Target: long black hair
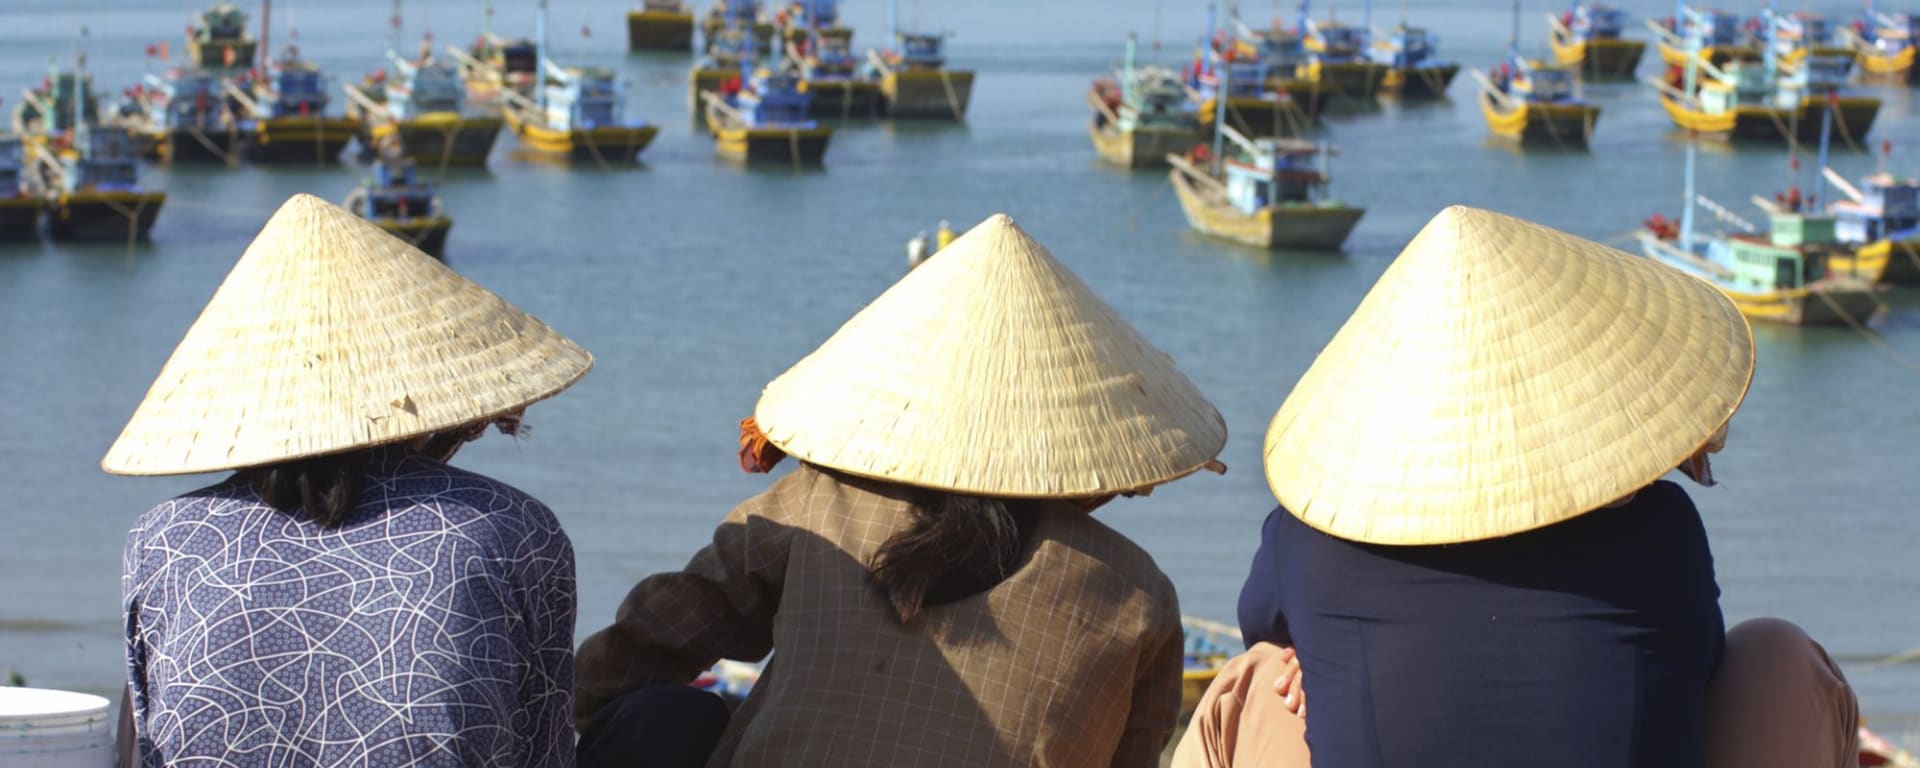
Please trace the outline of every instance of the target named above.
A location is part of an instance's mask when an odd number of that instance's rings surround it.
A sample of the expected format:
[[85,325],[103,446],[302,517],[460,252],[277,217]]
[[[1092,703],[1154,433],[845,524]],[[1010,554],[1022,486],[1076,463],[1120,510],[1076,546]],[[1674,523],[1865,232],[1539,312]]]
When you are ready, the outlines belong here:
[[899,622],[911,625],[926,607],[954,602],[989,589],[1007,578],[1019,564],[1034,518],[1035,502],[922,490],[912,498],[914,519],[910,527],[893,535],[872,555],[867,564],[872,581],[885,592]]
[[259,493],[265,503],[279,511],[291,514],[305,514],[325,529],[342,523],[356,508],[364,470],[371,451],[363,450],[300,459],[248,470],[243,479]]

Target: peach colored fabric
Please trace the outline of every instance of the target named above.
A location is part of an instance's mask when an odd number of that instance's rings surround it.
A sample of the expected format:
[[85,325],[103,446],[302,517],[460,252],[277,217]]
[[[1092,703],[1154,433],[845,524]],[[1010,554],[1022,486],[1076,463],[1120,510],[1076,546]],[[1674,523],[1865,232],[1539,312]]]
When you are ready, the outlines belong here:
[[1308,768],[1311,759],[1305,739],[1305,719],[1290,712],[1272,686],[1279,672],[1286,667],[1278,646],[1263,642],[1227,662],[1201,699],[1193,717],[1172,758],[1169,768],[1222,768],[1235,765],[1268,768]]
[[[1858,764],[1858,703],[1842,672],[1820,645],[1791,622],[1763,617],[1745,622],[1728,631],[1725,656],[1708,692],[1707,768],[1855,768]],[[1272,685],[1284,666],[1278,646],[1262,643],[1229,661],[1203,696],[1171,762],[1172,768],[1227,768],[1231,766],[1258,766],[1262,768],[1307,768],[1310,763],[1303,718],[1289,713]]]
[[1728,631],[1726,653],[1708,693],[1707,744],[1708,768],[1821,768],[1858,765],[1858,703],[1841,670],[1820,645],[1794,624],[1780,619],[1762,618],[1744,622]]

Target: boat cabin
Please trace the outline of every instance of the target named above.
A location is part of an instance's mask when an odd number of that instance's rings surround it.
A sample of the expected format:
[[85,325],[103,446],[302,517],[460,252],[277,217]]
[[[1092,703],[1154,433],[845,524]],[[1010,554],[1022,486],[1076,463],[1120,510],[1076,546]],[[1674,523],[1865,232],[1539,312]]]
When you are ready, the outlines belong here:
[[899,33],[900,51],[900,63],[911,69],[937,69],[944,65],[944,36],[939,34],[917,33]]
[[1253,213],[1264,207],[1285,203],[1312,203],[1323,197],[1329,177],[1324,166],[1325,149],[1319,145],[1294,139],[1260,139],[1252,142],[1252,151],[1241,150],[1223,164],[1228,202],[1244,213]]
[[1135,71],[1134,82],[1130,84],[1118,112],[1121,130],[1130,130],[1145,126],[1197,127],[1196,111],[1187,97],[1184,85],[1176,73],[1158,68],[1148,68]]
[[22,174],[24,163],[23,142],[18,136],[6,135],[0,137],[0,199],[8,199],[15,198],[23,194],[22,181]]
[[164,79],[150,75],[146,76],[146,82],[164,96],[164,103],[157,105],[160,114],[154,115],[155,121],[168,129],[198,129],[204,131],[225,130],[224,93],[219,79],[202,70],[176,70],[169,71]]
[[600,67],[569,67],[562,69],[549,65],[550,80],[546,87],[546,118],[549,125],[559,130],[581,130],[620,124],[621,93],[612,70]]
[[1586,39],[1620,39],[1627,22],[1627,14],[1625,10],[1597,4],[1577,3],[1566,21],[1569,28],[1576,36]]
[[1708,114],[1722,114],[1733,111],[1740,105],[1763,104],[1776,95],[1791,102],[1785,105],[1789,108],[1797,107],[1799,102],[1798,90],[1780,87],[1786,84],[1760,62],[1733,60],[1721,66],[1721,77],[1703,81],[1696,95],[1702,111]]
[[811,100],[809,95],[799,90],[799,76],[788,72],[760,69],[753,76],[750,88],[738,94],[736,104],[748,126],[812,127],[815,123],[807,118]]
[[206,9],[201,13],[198,24],[193,27],[191,31],[195,40],[203,44],[219,41],[233,41],[243,39],[247,33],[246,28],[247,14],[235,5],[230,3],[220,3]]
[[1848,200],[1834,203],[1828,209],[1837,217],[1836,236],[1841,242],[1855,244],[1871,243],[1901,233],[1920,234],[1920,180],[1895,178],[1883,173],[1866,178],[1860,187],[1861,199],[1857,201]]
[[475,58],[492,66],[499,72],[503,81],[511,86],[524,86],[534,83],[539,67],[539,53],[537,44],[531,40],[521,39],[508,40],[493,36],[483,36],[474,46]]
[[354,212],[367,219],[406,219],[433,215],[435,194],[432,186],[415,182],[413,163],[405,162],[396,174],[386,161],[375,161],[372,170],[372,178],[364,189],[365,193],[354,200],[359,209]]
[[708,53],[713,68],[734,68],[751,59],[758,53],[758,48],[753,39],[744,28],[731,26],[716,31],[711,40]]
[[297,52],[290,52],[271,72],[271,98],[265,106],[269,117],[291,117],[323,114],[329,105],[326,77],[314,64],[297,59]]
[[1574,101],[1579,97],[1577,77],[1571,69],[1543,66],[1516,59],[1511,63],[1504,65],[1494,78],[1496,85],[1504,85],[1507,93],[1530,102],[1544,103]]
[[462,110],[466,91],[458,69],[453,63],[431,58],[411,62],[392,55],[392,61],[398,77],[388,78],[386,88],[387,94],[386,105],[396,119],[407,119],[433,113],[458,112]]
[[1407,26],[1403,24],[1395,27],[1392,31],[1389,48],[1385,50],[1374,50],[1375,56],[1380,62],[1397,69],[1412,69],[1422,66],[1436,54],[1437,37],[1426,29]]
[[852,77],[860,61],[853,54],[850,42],[847,38],[822,35],[818,30],[813,30],[797,44],[805,77],[811,80]]
[[125,128],[102,126],[87,129],[82,153],[64,158],[66,191],[72,192],[86,189],[128,191],[137,189],[137,173],[136,162],[139,151],[133,136]]
[[1832,28],[1824,15],[1802,11],[1796,11],[1776,18],[1776,32],[1778,39],[1792,47],[1823,46],[1831,44],[1832,38]]
[[1686,16],[1685,34],[1698,37],[1702,46],[1713,47],[1736,47],[1745,44],[1745,32],[1741,18],[1735,13],[1722,10],[1696,11],[1689,9]]
[[[57,72],[36,89],[36,94],[53,114],[44,116],[33,105],[21,104],[20,115],[23,129],[58,133],[74,129],[76,78],[73,72]],[[78,78],[78,94],[81,123],[89,125],[96,124],[99,118],[90,75],[83,75]]]
[[1837,90],[1847,85],[1850,78],[1853,61],[1852,52],[1833,54],[1814,53],[1810,49],[1785,77],[1787,85],[1798,91],[1824,92]]
[[1729,271],[1730,282],[1736,287],[1757,291],[1803,288],[1828,276],[1827,253],[1839,249],[1834,217],[1829,214],[1781,209],[1769,212],[1770,226],[1766,236],[1739,235],[1715,241],[1712,245],[1724,250],[1714,259]]
[[838,0],[795,0],[792,4],[795,22],[802,28],[813,29],[826,29],[838,26]]
[[1325,61],[1337,63],[1363,60],[1367,58],[1369,44],[1367,30],[1358,27],[1335,23],[1315,24],[1314,31],[1323,48],[1320,54]]
[[1291,30],[1276,27],[1271,29],[1252,32],[1244,43],[1252,46],[1254,56],[1268,65],[1271,70],[1291,74],[1308,59],[1303,37]]
[[719,4],[719,8],[723,22],[728,26],[737,26],[750,27],[757,23],[760,12],[759,0],[722,0]]

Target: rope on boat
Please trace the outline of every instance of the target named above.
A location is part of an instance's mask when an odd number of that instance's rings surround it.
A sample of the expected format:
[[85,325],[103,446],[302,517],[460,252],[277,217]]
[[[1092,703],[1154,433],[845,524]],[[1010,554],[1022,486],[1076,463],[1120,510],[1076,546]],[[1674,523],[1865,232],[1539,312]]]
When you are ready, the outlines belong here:
[[[1881,335],[1872,331],[1823,291],[1807,291],[1819,298],[1844,322],[1893,360],[1916,374],[1920,374],[1920,363],[1902,354],[1885,341]],[[1881,664],[1902,663],[1907,660],[1920,659],[1920,647],[1888,658],[1892,661],[1882,660]]]
[[[198,126],[189,126],[185,130],[202,148],[225,164],[231,166],[238,166],[237,154],[231,154],[221,151],[215,143]],[[229,147],[235,142],[234,127],[229,124]],[[169,152],[168,165],[172,164],[176,158],[177,151]]]
[[935,71],[939,72],[948,102],[954,120],[958,122],[964,122],[964,109],[960,106],[956,91],[952,84],[950,72],[942,68]]
[[598,166],[603,170],[608,170],[611,166],[603,156],[599,148],[597,140],[592,130],[582,131],[585,138],[585,142],[590,154]]
[[[443,149],[439,166],[436,170],[436,182],[444,181],[446,171],[450,166],[455,144],[455,140],[464,124],[464,116],[456,113],[455,121],[451,127],[442,130],[442,137]],[[396,125],[396,137],[399,133]],[[404,141],[402,147],[404,151]]]
[[[1920,273],[1920,254],[1909,241],[1905,240],[1892,242],[1890,245],[1906,255],[1909,260],[1913,265],[1917,273]],[[1882,274],[1884,275],[1885,271],[1885,267],[1883,266]]]
[[1838,129],[1841,137],[1851,151],[1858,152],[1862,150],[1854,139],[1845,119],[1837,97],[1825,104],[1826,109],[1833,115],[1834,123]]
[[790,155],[794,169],[798,172],[802,167],[802,162],[799,144],[799,134],[797,129],[789,128],[788,131],[790,147]]

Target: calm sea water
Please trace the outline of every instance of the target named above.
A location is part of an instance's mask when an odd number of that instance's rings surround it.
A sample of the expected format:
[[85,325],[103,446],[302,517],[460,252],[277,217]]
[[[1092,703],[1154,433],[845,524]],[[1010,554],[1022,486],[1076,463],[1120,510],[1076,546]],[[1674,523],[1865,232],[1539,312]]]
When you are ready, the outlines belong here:
[[[952,63],[980,71],[967,125],[848,124],[837,134],[823,171],[743,170],[720,162],[685,108],[686,55],[626,55],[621,0],[553,0],[553,47],[562,61],[613,66],[632,82],[630,112],[666,125],[641,167],[625,170],[565,169],[516,158],[506,137],[488,169],[448,173],[443,194],[457,222],[448,247],[452,265],[596,352],[599,367],[569,393],[531,410],[532,436],[486,439],[463,452],[459,463],[517,484],[553,505],[578,548],[582,632],[605,625],[624,590],[644,574],[681,565],[731,506],[768,483],[735,468],[735,422],[749,413],[762,386],[902,273],[904,240],[946,218],[963,228],[996,211],[1008,212],[1177,360],[1229,419],[1226,477],[1198,476],[1100,513],[1148,549],[1178,585],[1186,612],[1228,621],[1269,497],[1258,464],[1261,433],[1289,388],[1397,251],[1431,215],[1452,202],[1488,207],[1600,239],[1617,239],[1650,212],[1677,212],[1682,150],[1649,90],[1630,84],[1590,88],[1605,109],[1590,153],[1522,153],[1489,140],[1464,74],[1448,103],[1377,107],[1327,118],[1324,133],[1344,151],[1336,165],[1338,195],[1370,209],[1342,255],[1265,253],[1205,240],[1188,231],[1163,174],[1099,167],[1085,134],[1086,81],[1115,63],[1129,31],[1170,60],[1191,50],[1203,22],[1202,2],[1134,0],[903,2],[902,16],[955,31]],[[12,500],[0,507],[0,672],[18,671],[35,684],[108,692],[119,680],[118,557],[129,520],[151,504],[214,478],[109,478],[96,463],[187,326],[268,214],[295,191],[339,199],[365,172],[352,165],[321,169],[148,168],[144,180],[171,192],[150,244],[137,248],[34,245],[0,247],[0,485]],[[1843,660],[1868,712],[1897,734],[1920,722],[1920,665],[1884,660],[1920,644],[1920,569],[1914,569],[1920,374],[1894,358],[1920,359],[1920,300],[1900,296],[1875,324],[1885,348],[1849,330],[1757,329],[1760,367],[1717,470],[1722,487],[1693,491],[1710,527],[1729,619],[1781,614],[1804,624]],[[178,39],[198,5],[184,0],[0,0],[0,101],[41,79],[51,55],[71,61],[81,27],[100,91],[112,94],[138,80],[147,43]],[[391,6],[377,0],[274,3],[277,42],[293,27],[303,51],[339,76],[354,77],[379,65]],[[1492,0],[1380,3],[1376,24],[1405,15],[1440,32],[1444,54],[1471,67],[1494,64],[1509,32],[1508,4]],[[1787,183],[1785,150],[1704,151],[1701,191],[1744,211],[1746,197]],[[1920,173],[1914,91],[1887,89],[1873,138],[1892,140],[1894,170]],[[481,24],[480,2],[408,2],[405,40],[430,28],[442,42],[470,40]],[[879,0],[847,0],[844,11],[862,43],[878,39],[885,11]],[[532,2],[501,0],[495,29],[531,32]],[[1545,4],[1526,0],[1524,47],[1543,47]],[[1876,156],[1840,152],[1832,163],[1851,177],[1872,171]],[[1242,13],[1263,20],[1276,4],[1245,2]],[[1668,9],[1646,1],[1628,4],[1644,19]],[[1839,15],[1854,4],[1823,1],[1813,7]]]

